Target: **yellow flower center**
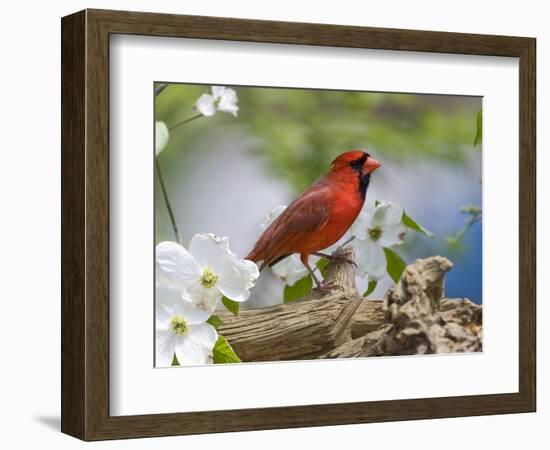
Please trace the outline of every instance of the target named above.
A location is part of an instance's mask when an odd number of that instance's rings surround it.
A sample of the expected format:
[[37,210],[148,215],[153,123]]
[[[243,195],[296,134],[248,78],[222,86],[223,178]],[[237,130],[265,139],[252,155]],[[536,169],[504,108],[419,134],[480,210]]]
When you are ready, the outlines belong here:
[[203,271],[203,272],[199,280],[201,284],[203,287],[208,289],[213,288],[216,284],[218,280],[218,276],[208,267],[206,267]]
[[369,229],[368,230],[368,234],[371,239],[371,240],[376,241],[381,237],[382,233],[382,229],[378,226],[377,227]]
[[170,320],[170,328],[174,334],[181,336],[185,335],[188,331],[188,326],[186,321],[183,317],[178,315],[174,315]]

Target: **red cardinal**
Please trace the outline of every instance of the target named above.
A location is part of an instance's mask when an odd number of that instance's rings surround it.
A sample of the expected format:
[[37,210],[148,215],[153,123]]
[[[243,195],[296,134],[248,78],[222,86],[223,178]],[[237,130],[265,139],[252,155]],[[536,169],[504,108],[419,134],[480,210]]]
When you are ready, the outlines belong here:
[[311,186],[289,205],[263,233],[256,243],[253,249],[246,258],[255,262],[263,261],[260,270],[267,266],[271,266],[294,253],[299,253],[301,260],[320,288],[321,284],[309,265],[308,259],[309,255],[331,257],[318,252],[338,241],[352,225],[360,212],[365,201],[367,188],[370,181],[371,173],[382,165],[363,151],[353,150],[341,154],[332,162],[330,172]]

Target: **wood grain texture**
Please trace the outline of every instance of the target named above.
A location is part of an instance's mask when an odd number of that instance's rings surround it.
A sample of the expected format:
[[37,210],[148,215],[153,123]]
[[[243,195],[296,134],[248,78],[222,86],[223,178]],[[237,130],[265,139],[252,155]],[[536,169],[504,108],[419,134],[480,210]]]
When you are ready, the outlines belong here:
[[[535,242],[535,40],[530,38],[292,23],[114,11],[88,10],[62,18],[62,431],[82,439],[92,440],[298,427],[534,411],[535,407],[535,347]],[[109,178],[109,35],[118,33],[141,35],[340,47],[519,57],[520,63],[520,319],[519,393],[352,403],[118,417],[109,416]]]
[[85,197],[86,215],[85,243],[87,272],[85,285],[86,293],[85,311],[86,317],[86,350],[85,354],[86,374],[85,419],[87,440],[94,429],[100,429],[109,416],[108,396],[109,388],[109,201],[109,34],[100,21],[86,12],[86,138],[85,159],[86,193]]
[[261,20],[237,19],[202,16],[184,16],[180,15],[121,11],[93,10],[87,10],[90,18],[99,20],[113,33],[153,36],[177,37],[272,43],[357,48],[480,55],[507,56],[521,56],[530,39],[522,37],[485,35],[415,30],[392,29],[368,27],[330,25],[325,24],[284,22]]
[[387,291],[383,301],[368,301],[358,294],[355,284],[355,267],[347,261],[354,261],[354,251],[352,246],[335,250],[333,256],[341,259],[334,259],[329,263],[323,290],[315,289],[305,296],[292,302],[275,306],[240,311],[237,316],[228,311],[216,313],[223,323],[218,330],[229,342],[243,362],[249,362],[364,357],[470,352],[482,352],[482,307],[466,299],[450,299],[444,297],[445,274],[453,267],[449,259],[439,256],[416,260],[405,268],[398,283]]
[[520,121],[519,140],[520,165],[519,220],[519,332],[519,391],[526,403],[530,405],[532,411],[536,411],[536,40],[531,38],[520,57],[520,94],[519,115]]
[[354,249],[350,246],[344,249],[339,249],[333,254],[343,259],[331,262],[324,280],[324,284],[335,287],[323,293],[314,290],[301,300],[289,304],[252,310],[242,310],[238,317],[228,312],[217,313],[224,323],[219,329],[220,334],[226,337],[243,361],[269,361],[314,359],[352,339],[350,322],[364,301],[357,291],[355,283],[355,271],[348,261],[354,261]]
[[85,346],[85,278],[86,274],[85,259],[85,113],[85,12],[80,12],[65,18],[62,24],[62,47],[61,51],[62,65],[62,125],[61,134],[62,150],[61,167],[62,177],[61,192],[62,272],[61,284],[62,292],[61,312],[62,316],[61,345],[62,360],[61,375],[62,393],[61,431],[80,437],[84,435],[85,381],[86,372],[84,356]]
[[242,310],[237,318],[230,313],[218,314],[224,323],[219,329],[219,333],[228,339],[235,351],[243,361],[273,361],[314,359],[351,339],[351,332],[348,327],[348,322],[363,301],[359,298],[350,298],[339,295],[327,299],[302,301],[291,304],[253,310]]

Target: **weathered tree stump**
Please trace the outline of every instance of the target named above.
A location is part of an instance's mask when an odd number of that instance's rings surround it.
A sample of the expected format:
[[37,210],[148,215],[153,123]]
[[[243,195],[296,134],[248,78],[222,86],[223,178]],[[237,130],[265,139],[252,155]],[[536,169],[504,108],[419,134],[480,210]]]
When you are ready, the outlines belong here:
[[444,299],[444,275],[453,265],[448,259],[438,256],[418,260],[406,268],[398,284],[389,289],[384,300],[365,300],[356,290],[354,265],[344,260],[354,260],[353,246],[338,250],[333,254],[343,259],[330,261],[324,282],[325,288],[321,290],[315,289],[305,297],[290,303],[261,309],[242,310],[237,317],[228,312],[221,312],[217,315],[224,321],[218,332],[225,336],[241,359],[245,362],[376,356],[390,355],[481,351],[482,316],[481,307],[466,299]]

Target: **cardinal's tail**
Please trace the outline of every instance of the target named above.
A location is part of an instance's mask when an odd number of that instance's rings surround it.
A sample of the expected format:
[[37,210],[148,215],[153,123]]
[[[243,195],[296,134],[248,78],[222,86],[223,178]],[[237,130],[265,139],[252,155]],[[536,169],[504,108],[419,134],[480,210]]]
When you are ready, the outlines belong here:
[[270,265],[270,261],[267,261],[265,256],[264,253],[263,249],[259,248],[259,246],[255,246],[253,249],[244,259],[250,260],[256,263],[260,262],[261,261],[262,263],[259,268],[261,272],[266,266]]
[[254,248],[244,259],[250,260],[256,263],[263,261],[259,268],[260,271],[267,267],[271,267],[291,255],[290,253],[282,255],[274,259],[266,259],[263,253]]
[[253,249],[248,255],[243,258],[257,263],[259,261],[261,261],[261,257],[260,259],[258,252],[255,250],[257,249]]

